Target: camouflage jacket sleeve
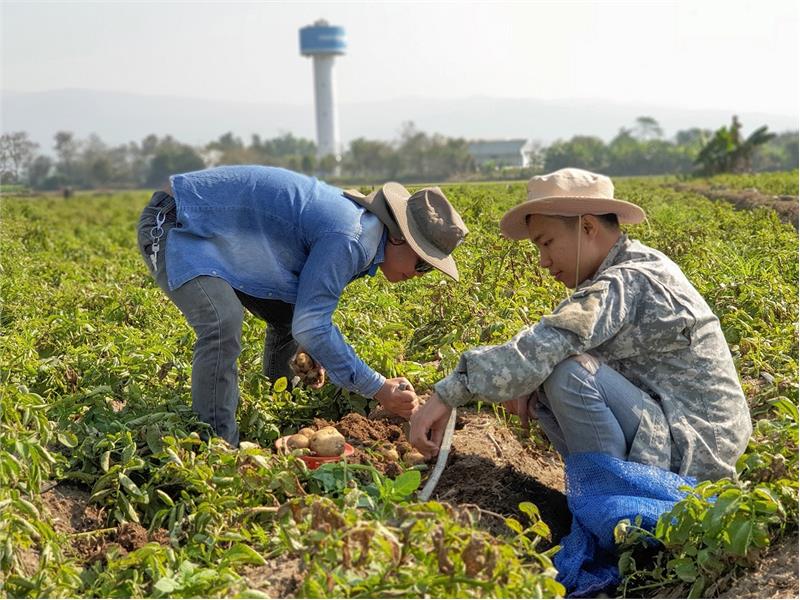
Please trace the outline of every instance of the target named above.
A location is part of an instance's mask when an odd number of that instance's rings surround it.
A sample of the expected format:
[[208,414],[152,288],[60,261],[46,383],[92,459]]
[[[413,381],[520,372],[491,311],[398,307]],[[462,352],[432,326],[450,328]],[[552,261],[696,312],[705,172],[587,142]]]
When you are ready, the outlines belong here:
[[636,286],[625,285],[617,278],[602,278],[579,290],[559,305],[552,314],[545,316],[535,325],[524,330],[503,345],[478,347],[463,353],[455,370],[435,385],[435,390],[443,402],[451,406],[459,406],[480,398],[492,402],[502,402],[532,392],[540,386],[558,363],[570,356],[585,352],[601,344],[612,337],[626,324],[630,306],[635,306]]

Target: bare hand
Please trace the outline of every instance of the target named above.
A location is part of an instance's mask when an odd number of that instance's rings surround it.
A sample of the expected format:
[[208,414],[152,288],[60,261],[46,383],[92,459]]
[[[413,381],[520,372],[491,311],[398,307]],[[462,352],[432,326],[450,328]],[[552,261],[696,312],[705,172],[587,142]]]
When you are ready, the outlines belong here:
[[429,398],[412,416],[410,420],[410,443],[422,454],[428,459],[438,454],[447,422],[453,409],[442,402],[438,395],[434,393]]
[[396,377],[398,378],[387,379],[375,397],[384,408],[392,413],[407,419],[416,411],[419,405],[419,401],[412,385],[405,377]]
[[530,427],[529,423],[531,418],[536,419],[536,407],[538,403],[538,392],[534,391],[533,393],[520,396],[514,399],[500,403],[509,413],[519,416],[523,430],[527,433]]

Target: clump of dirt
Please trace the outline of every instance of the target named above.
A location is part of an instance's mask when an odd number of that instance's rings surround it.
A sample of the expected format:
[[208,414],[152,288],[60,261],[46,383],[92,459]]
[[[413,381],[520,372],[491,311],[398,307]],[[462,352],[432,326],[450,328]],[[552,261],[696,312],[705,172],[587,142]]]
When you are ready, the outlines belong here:
[[401,441],[408,442],[401,427],[386,420],[371,420],[356,413],[350,413],[338,422],[335,426],[342,434],[358,443],[370,446],[384,441],[393,442]]
[[126,550],[130,552],[138,549],[149,543],[147,530],[140,525],[135,523],[124,523],[117,528],[116,535],[116,542]]
[[141,548],[151,541],[170,542],[165,530],[160,530],[157,535],[150,536],[145,528],[135,523],[122,523],[114,530],[90,537],[77,540],[76,548],[80,557],[88,564],[99,561],[105,563],[110,552],[115,547],[119,554],[123,555]]

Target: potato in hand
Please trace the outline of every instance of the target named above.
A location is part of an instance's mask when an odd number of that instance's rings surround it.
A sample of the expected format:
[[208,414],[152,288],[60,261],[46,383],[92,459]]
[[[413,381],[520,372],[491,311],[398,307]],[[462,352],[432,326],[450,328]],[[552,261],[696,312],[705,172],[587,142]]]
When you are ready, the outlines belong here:
[[306,352],[302,348],[298,348],[298,350],[290,360],[289,365],[292,371],[302,384],[314,388],[321,387],[325,380],[325,369],[318,363]]

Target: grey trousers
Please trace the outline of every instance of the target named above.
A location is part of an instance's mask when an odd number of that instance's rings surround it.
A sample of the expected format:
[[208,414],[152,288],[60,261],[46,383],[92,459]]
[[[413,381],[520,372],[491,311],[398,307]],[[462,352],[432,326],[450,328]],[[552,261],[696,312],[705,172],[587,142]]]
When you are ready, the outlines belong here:
[[[254,314],[267,322],[263,359],[263,373],[273,381],[282,376],[292,379],[289,361],[297,349],[297,344],[291,334],[293,306],[283,302],[252,297],[236,290],[221,278],[199,275],[173,291],[168,289],[165,258],[168,231],[176,226],[175,203],[174,198],[163,192],[156,192],[141,214],[137,229],[137,239],[140,252],[153,278],[164,293],[180,310],[196,334],[191,376],[192,408],[201,420],[209,424],[216,434],[234,446],[238,446],[239,434],[236,418],[239,396],[237,360],[241,351],[241,334],[245,307]],[[159,250],[154,265],[151,258],[154,238],[158,239]],[[159,214],[165,219],[159,229],[156,221]]]
[[556,450],[564,457],[572,453],[589,452],[601,452],[626,460],[640,423],[645,403],[655,403],[652,399],[615,370],[585,354],[568,358],[557,365],[551,374],[539,389],[538,396],[539,404],[536,410],[539,423]]

